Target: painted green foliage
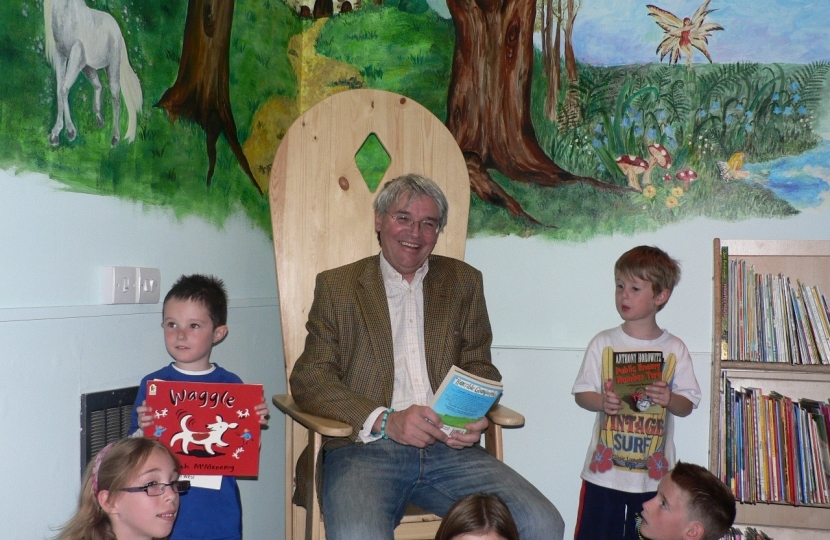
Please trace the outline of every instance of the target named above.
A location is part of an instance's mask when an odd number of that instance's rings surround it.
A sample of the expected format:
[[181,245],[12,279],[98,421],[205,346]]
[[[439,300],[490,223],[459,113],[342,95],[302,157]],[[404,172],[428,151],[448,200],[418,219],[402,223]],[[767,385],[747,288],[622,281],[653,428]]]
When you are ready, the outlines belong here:
[[[57,146],[49,145],[48,136],[55,119],[55,76],[45,56],[43,7],[40,0],[11,0],[0,3],[0,19],[16,23],[0,26],[0,53],[3,74],[0,81],[0,166],[45,172],[74,190],[111,195],[172,208],[178,216],[197,215],[219,225],[234,212],[243,211],[262,229],[271,230],[267,198],[259,195],[222,139],[218,145],[217,170],[211,188],[206,187],[205,133],[197,126],[179,122],[171,125],[162,110],[152,107],[176,79],[181,51],[187,2],[152,2],[140,0],[89,0],[90,7],[111,13],[124,34],[131,66],[140,79],[144,98],[135,141],[111,146],[112,110],[105,70],[98,71],[104,86],[102,110],[105,124],[99,130],[92,112],[93,88],[81,75],[71,89],[69,101],[78,136],[70,142],[64,134]],[[255,114],[268,99],[278,95],[295,99],[298,84],[287,55],[287,38],[301,30],[299,18],[280,0],[236,0],[229,56],[231,104],[241,142],[247,140]],[[122,133],[126,125],[126,114],[122,112]]]
[[[699,215],[724,220],[793,215],[798,210],[758,182],[723,180],[724,165],[749,161],[758,162],[810,150],[819,143],[814,126],[830,64],[821,61],[806,65],[697,64],[694,69],[656,64],[615,67],[578,66],[579,84],[576,90],[579,122],[566,128],[544,116],[543,107],[547,86],[538,53],[533,74],[532,116],[537,137],[543,149],[565,170],[622,186],[627,182],[613,161],[622,154],[646,155],[648,143],[661,143],[672,153],[673,165],[665,171],[652,171],[654,189],[625,193],[600,192],[580,183],[551,189],[514,182],[494,172],[492,176],[536,218],[555,227],[532,227],[473,197],[470,219],[470,234],[539,234],[561,240],[585,240],[598,235],[649,230]],[[76,190],[112,195],[172,208],[178,216],[194,214],[221,225],[233,212],[243,211],[262,229],[270,231],[267,197],[259,195],[225,144],[218,144],[217,170],[211,187],[206,187],[205,134],[196,126],[171,122],[153,105],[177,77],[187,3],[132,0],[87,0],[91,7],[112,13],[125,36],[131,64],[141,81],[144,98],[135,141],[111,146],[111,99],[104,91],[104,127],[99,130],[92,112],[92,86],[81,76],[68,97],[79,135],[52,146],[47,139],[56,114],[54,73],[45,58],[42,1],[12,0],[0,3],[1,20],[17,22],[0,27],[0,97],[0,166],[45,172]],[[455,35],[452,21],[440,17],[421,0],[389,0],[382,6],[364,5],[363,9],[330,18],[323,27],[312,52],[355,68],[360,75],[347,80],[349,86],[385,89],[410,96],[444,119]],[[240,141],[246,144],[264,121],[258,115],[276,100],[293,104],[301,87],[291,62],[290,37],[312,27],[280,0],[236,0],[230,46],[230,98]],[[694,168],[699,178],[691,187],[676,179],[677,171]],[[342,80],[319,84],[344,85]],[[564,84],[560,102],[567,98]]]

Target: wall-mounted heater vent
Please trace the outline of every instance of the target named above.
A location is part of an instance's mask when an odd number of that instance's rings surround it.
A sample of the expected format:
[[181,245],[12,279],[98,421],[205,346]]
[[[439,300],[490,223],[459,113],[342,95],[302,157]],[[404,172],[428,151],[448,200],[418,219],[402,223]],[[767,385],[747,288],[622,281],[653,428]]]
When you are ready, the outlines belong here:
[[132,408],[138,392],[138,386],[117,389],[81,395],[81,476],[88,462],[106,445],[127,435],[130,424]]

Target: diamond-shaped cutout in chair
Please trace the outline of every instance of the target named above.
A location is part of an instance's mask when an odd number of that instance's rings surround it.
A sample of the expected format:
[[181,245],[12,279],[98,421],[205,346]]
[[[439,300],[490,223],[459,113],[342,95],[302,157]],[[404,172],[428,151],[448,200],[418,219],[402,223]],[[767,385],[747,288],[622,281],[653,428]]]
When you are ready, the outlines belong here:
[[[356,155],[372,133],[392,159],[383,175],[383,181],[408,173],[423,174],[439,184],[449,201],[449,221],[435,248],[434,253],[463,259],[470,197],[469,178],[465,161],[453,137],[439,119],[411,99],[385,91],[361,89],[336,94],[317,104],[299,117],[282,140],[273,163],[270,182],[270,197],[286,374],[290,375],[295,361],[303,350],[306,333],[305,326],[312,301],[316,275],[321,271],[344,265],[379,252],[374,226],[373,194],[357,167]],[[303,413],[289,394],[273,396],[273,401],[286,416],[286,539],[322,539],[324,532],[317,496],[315,468],[323,437],[350,437],[353,429],[348,424]],[[412,507],[394,533],[396,539],[433,539],[440,522],[438,517]],[[485,435],[485,448],[502,460],[501,426],[521,426],[525,422],[521,415],[497,404],[490,413],[491,427]],[[311,455],[305,507],[292,504],[295,464],[308,443]]]
[[356,165],[371,192],[374,193],[382,180],[386,171],[391,163],[391,158],[381,142],[375,133],[370,133],[360,148],[355,156]]

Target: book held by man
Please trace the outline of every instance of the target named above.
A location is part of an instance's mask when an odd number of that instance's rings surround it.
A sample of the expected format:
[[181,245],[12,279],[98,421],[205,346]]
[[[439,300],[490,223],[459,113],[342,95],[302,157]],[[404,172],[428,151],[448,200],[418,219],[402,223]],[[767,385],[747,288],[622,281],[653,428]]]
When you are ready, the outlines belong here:
[[449,435],[456,433],[466,433],[465,425],[481,420],[499,398],[503,391],[502,383],[473,375],[454,365],[449,371],[434,396],[430,406],[439,415],[444,425],[441,430]]
[[254,408],[263,401],[263,385],[257,384],[210,383],[152,380],[147,382],[146,402],[153,412],[153,423],[144,430],[144,436],[158,440],[172,449],[181,463],[181,475],[257,476],[258,472],[260,441],[260,422]]

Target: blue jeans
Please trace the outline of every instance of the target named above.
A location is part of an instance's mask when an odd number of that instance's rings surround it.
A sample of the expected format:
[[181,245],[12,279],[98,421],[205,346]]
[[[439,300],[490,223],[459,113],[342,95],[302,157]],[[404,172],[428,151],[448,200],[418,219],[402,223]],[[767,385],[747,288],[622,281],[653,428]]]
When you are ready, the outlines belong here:
[[517,524],[522,540],[562,540],[565,524],[555,506],[531,484],[517,473],[478,446],[455,451],[439,441],[423,450],[382,439],[362,446],[352,445],[334,450],[325,455],[322,493],[324,522],[327,540],[388,540],[393,538],[393,531],[402,518],[408,504],[412,503],[442,517],[455,501],[465,495],[482,492],[498,494],[507,504]]

